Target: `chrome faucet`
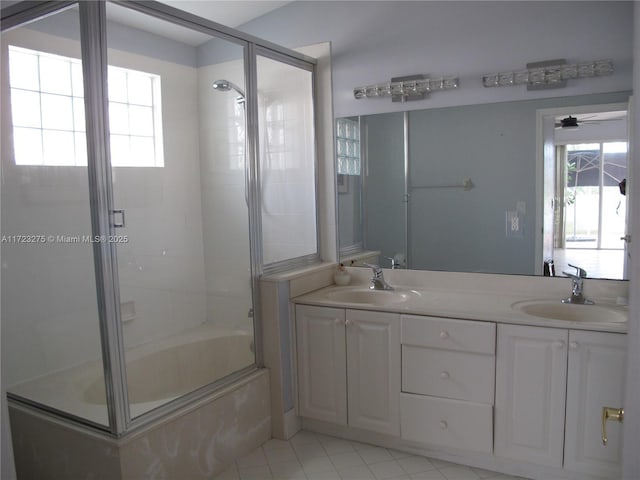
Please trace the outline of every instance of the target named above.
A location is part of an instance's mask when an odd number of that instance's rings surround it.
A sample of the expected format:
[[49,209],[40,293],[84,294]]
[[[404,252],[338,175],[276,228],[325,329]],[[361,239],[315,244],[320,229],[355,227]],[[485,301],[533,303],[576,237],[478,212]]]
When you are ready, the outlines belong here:
[[566,303],[588,305],[593,305],[594,302],[585,298],[583,294],[583,281],[587,276],[587,272],[583,269],[570,263],[569,266],[576,269],[576,274],[571,273],[564,271],[563,273],[572,279],[572,291],[571,296],[562,300],[562,303]]
[[401,264],[395,257],[386,257],[391,263],[391,267],[392,271],[393,269],[400,268]]
[[375,290],[395,290],[392,286],[388,284],[384,278],[382,268],[377,265],[367,264],[369,263],[363,263],[372,269],[373,273],[370,284],[370,289]]

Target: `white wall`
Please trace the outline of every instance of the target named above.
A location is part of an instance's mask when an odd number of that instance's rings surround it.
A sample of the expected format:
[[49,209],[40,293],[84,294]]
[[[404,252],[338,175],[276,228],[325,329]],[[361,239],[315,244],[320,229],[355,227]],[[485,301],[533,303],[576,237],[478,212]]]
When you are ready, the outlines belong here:
[[[630,90],[632,74],[632,2],[586,1],[523,2],[517,1],[478,2],[470,1],[417,1],[413,2],[377,1],[305,1],[292,3],[239,27],[244,31],[289,47],[330,40],[332,47],[332,56],[335,117],[342,116],[470,104]],[[613,60],[616,71],[614,76],[571,81],[567,88],[549,91],[527,92],[525,87],[484,88],[481,84],[481,74],[524,68],[527,62],[564,58],[572,62],[609,58]],[[353,87],[388,81],[392,77],[418,73],[437,75],[459,75],[460,87],[458,91],[433,93],[429,99],[405,104],[392,103],[390,99],[353,99]]]

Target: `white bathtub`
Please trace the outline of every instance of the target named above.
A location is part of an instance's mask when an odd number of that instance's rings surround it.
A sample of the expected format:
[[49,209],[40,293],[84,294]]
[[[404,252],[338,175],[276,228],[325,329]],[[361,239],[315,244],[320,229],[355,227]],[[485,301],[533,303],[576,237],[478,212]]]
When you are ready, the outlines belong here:
[[[126,352],[127,381],[131,416],[135,417],[180,396],[220,379],[231,373],[255,363],[253,335],[240,331],[219,330],[206,324],[172,337],[134,347]],[[10,392],[101,424],[107,424],[106,398],[101,362],[95,361],[9,387]]]

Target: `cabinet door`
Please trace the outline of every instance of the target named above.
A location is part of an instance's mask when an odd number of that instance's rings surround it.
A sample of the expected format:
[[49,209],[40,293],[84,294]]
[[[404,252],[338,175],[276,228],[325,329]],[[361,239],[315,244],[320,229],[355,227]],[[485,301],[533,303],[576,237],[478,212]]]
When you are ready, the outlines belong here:
[[395,314],[347,310],[346,319],[347,341],[348,409],[350,426],[399,436],[400,430],[399,401],[401,372],[400,367],[400,316]]
[[296,310],[296,329],[298,368],[299,404],[300,415],[319,420],[346,425],[347,419],[345,328],[345,311],[341,309],[297,305]]
[[567,386],[566,427],[565,440],[565,468],[576,472],[601,475],[606,478],[619,478],[621,458],[622,424],[615,422],[607,422],[608,444],[604,446],[601,439],[602,420],[602,407],[606,406],[618,408],[623,406],[624,392],[624,376],[626,360],[626,335],[611,333],[579,331],[571,331],[570,335]]
[[495,433],[494,455],[550,466],[561,467],[563,459],[563,447],[568,330],[510,325],[498,325],[496,368]]

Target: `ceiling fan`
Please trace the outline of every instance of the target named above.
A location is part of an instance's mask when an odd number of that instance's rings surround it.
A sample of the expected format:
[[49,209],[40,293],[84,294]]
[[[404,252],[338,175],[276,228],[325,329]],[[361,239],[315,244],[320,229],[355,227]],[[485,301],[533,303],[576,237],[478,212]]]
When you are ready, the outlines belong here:
[[555,129],[575,129],[584,124],[599,124],[603,122],[612,121],[618,121],[623,118],[619,116],[613,117],[599,117],[597,113],[589,116],[579,118],[575,116],[570,115],[555,122]]

